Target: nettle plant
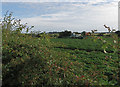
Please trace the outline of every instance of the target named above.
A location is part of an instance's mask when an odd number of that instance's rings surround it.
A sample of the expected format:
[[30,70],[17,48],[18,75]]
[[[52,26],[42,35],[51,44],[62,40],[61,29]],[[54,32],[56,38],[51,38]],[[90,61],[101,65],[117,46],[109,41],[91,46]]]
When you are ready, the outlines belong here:
[[101,40],[102,44],[103,42],[102,48],[104,53],[109,53],[105,50],[108,49],[110,48],[108,47],[112,47],[114,53],[118,53],[119,44],[118,37],[118,36],[115,32],[117,31],[114,29],[110,29],[110,27],[109,27],[105,25],[104,24],[105,29],[106,27],[109,33],[110,33],[110,37],[113,38],[111,40],[113,40],[111,44],[111,41],[110,42],[106,40],[108,39],[104,39],[102,35],[102,37],[96,36],[95,37],[95,32],[98,30],[91,30],[92,32],[92,36],[95,43],[97,40]]

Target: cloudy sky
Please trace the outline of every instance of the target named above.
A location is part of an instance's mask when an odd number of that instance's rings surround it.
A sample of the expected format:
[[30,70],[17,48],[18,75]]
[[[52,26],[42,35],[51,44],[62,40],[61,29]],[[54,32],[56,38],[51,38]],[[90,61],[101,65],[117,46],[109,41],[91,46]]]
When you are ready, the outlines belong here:
[[8,10],[11,12],[13,12],[13,16],[18,19],[22,19],[22,23],[28,23],[28,26],[32,26],[33,25],[35,26],[33,30],[38,31],[44,31],[48,32],[53,31],[59,31],[68,30],[81,32],[84,31],[91,31],[92,29],[96,29],[99,31],[108,31],[102,26],[105,24],[111,27],[112,28],[118,29],[118,0],[16,0],[18,1],[12,0],[2,0],[2,16],[4,15],[7,10]]

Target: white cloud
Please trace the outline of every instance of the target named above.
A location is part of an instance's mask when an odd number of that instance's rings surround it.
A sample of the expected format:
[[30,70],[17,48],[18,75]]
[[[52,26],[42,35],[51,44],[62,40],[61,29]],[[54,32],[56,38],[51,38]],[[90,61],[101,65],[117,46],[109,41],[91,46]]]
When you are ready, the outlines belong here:
[[[105,2],[108,0],[85,0],[83,1],[89,3],[87,5],[82,3],[63,3],[62,5],[58,6],[56,5],[55,7],[52,3],[52,6],[51,3],[40,3],[43,4],[48,4],[44,6],[48,6],[47,9],[47,10],[51,10],[51,9],[56,11],[58,12],[42,14],[39,16],[28,18],[23,18],[22,21],[23,23],[27,22],[29,25],[29,26],[33,25],[36,27],[33,29],[37,30],[46,31],[59,31],[67,29],[73,31],[84,31],[82,30],[90,31],[92,29],[98,29],[100,31],[105,31],[103,24],[106,24],[112,28],[114,28],[114,26],[117,30],[118,20],[118,15],[117,2],[112,2],[100,5],[93,6],[92,4],[98,4],[100,2]],[[31,6],[33,8],[38,8],[39,11],[39,3],[25,3],[27,4],[31,4],[28,6]],[[77,0],[73,0],[71,1],[75,1]]]
[[112,1],[110,2],[115,1],[119,1],[117,0],[2,0],[2,2],[89,2],[93,4],[100,2],[101,2]]
[[40,28],[40,30],[45,31],[59,31],[67,29],[73,31],[82,31],[84,30],[89,31],[93,29],[98,29],[100,31],[105,31],[104,26],[103,28],[103,24],[106,24],[112,28],[114,28],[114,26],[117,30],[117,21],[118,17],[117,8],[111,5],[107,5],[109,6],[98,6],[96,7],[92,6],[88,6],[84,7],[84,10],[83,13],[80,13],[83,9],[79,9],[77,6],[75,10],[75,6],[73,11],[73,8],[71,12],[69,12],[69,11],[50,14],[47,14],[36,17],[29,18],[25,18],[24,17],[23,22],[28,22],[29,25],[33,25],[37,26],[35,28],[36,30]]

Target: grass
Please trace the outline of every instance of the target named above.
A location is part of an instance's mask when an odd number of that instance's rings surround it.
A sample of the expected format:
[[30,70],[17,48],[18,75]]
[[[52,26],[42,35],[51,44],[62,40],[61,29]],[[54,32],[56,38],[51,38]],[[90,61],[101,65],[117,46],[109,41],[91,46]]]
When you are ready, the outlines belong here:
[[[84,64],[84,66],[82,68],[84,72],[88,74],[91,74],[96,71],[100,72],[95,74],[97,74],[97,78],[101,80],[98,84],[108,84],[106,85],[110,84],[113,85],[111,84],[116,84],[117,82],[117,80],[114,80],[118,78],[110,79],[113,77],[117,77],[118,69],[118,54],[110,53],[106,53],[108,54],[103,53],[102,48],[101,50],[102,43],[98,41],[98,42],[95,43],[91,38],[85,39],[68,39],[64,38],[60,39],[56,38],[58,39],[51,39],[51,41],[56,42],[54,43],[60,42],[64,44],[65,45],[64,47],[60,46],[56,46],[55,45],[54,50],[60,52],[62,51],[64,53],[68,53],[68,54],[73,56],[74,57],[70,57],[69,60],[80,63]],[[111,41],[111,38],[107,38],[107,40],[105,37],[106,40]],[[111,50],[113,49],[108,49]]]
[[41,85],[45,86],[50,85],[64,85],[62,86],[69,85],[117,85],[118,83],[118,55],[114,53],[106,53],[108,54],[103,53],[103,49],[100,48],[102,44],[98,39],[98,42],[94,42],[91,37],[87,39],[80,39],[60,38],[55,38],[51,39],[45,38],[36,38],[31,36],[20,34],[9,33],[5,31],[3,31],[3,56],[2,54],[3,61],[3,65],[2,63],[3,69],[3,85],[9,84],[12,85],[19,85],[23,86],[28,85]]
[[[91,37],[86,37],[88,38],[80,39],[76,39],[66,38],[68,39],[64,38],[60,38],[52,39],[50,40],[56,43],[57,42],[63,43],[65,45],[64,49],[76,49],[90,51],[102,51],[103,53],[103,48],[102,47],[103,43],[99,40],[97,40],[97,43],[93,41],[93,38]],[[106,48],[107,51],[111,52],[113,49],[110,47],[109,46],[107,50]],[[107,39],[110,43],[112,40],[111,38],[107,38]],[[59,45],[55,47],[57,47],[62,48],[59,46]],[[106,38],[105,39],[106,41]]]

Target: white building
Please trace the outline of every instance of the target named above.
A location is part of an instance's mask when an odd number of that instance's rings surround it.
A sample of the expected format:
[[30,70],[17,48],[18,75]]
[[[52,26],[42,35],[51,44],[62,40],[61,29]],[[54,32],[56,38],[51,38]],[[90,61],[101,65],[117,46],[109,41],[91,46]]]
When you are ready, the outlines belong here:
[[81,36],[81,34],[79,34],[71,33],[73,34],[69,37],[77,38]]

